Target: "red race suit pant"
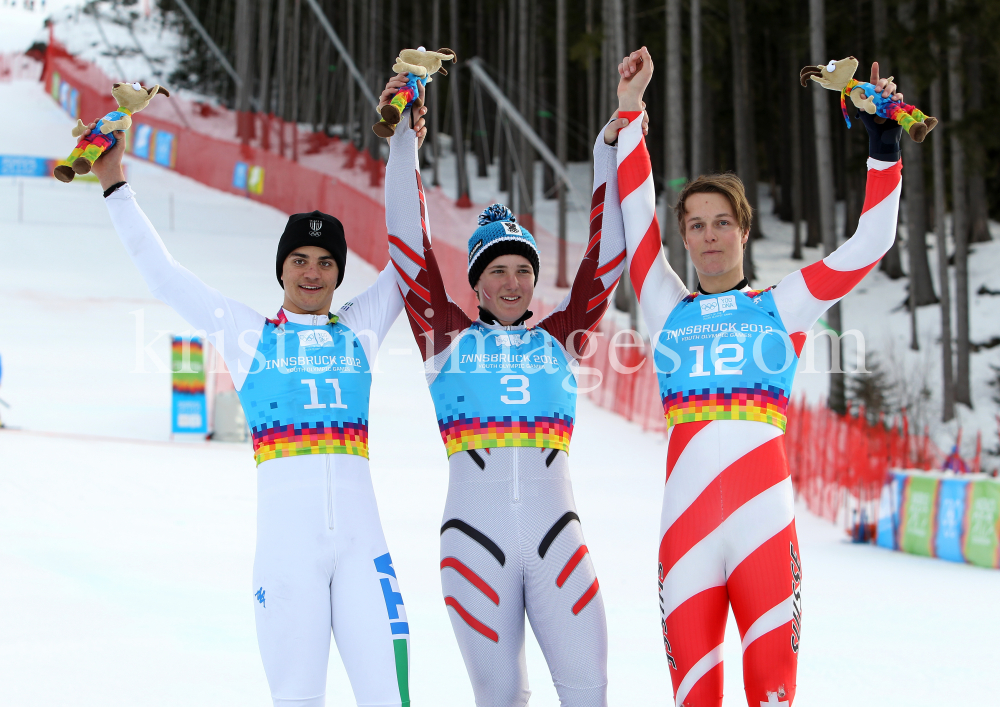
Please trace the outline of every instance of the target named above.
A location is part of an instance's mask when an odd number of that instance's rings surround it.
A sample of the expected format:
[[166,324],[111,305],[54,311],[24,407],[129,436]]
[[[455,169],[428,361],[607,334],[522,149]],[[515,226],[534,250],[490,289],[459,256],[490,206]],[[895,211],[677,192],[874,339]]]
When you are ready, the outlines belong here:
[[662,630],[677,706],[717,707],[723,703],[723,644],[729,605],[733,610],[742,640],[744,683],[748,704],[752,707],[771,705],[790,707],[795,695],[801,612],[801,564],[794,520],[793,492],[780,428],[767,423],[742,420],[715,420],[677,424],[672,428],[668,444],[667,473],[661,519],[658,578]]

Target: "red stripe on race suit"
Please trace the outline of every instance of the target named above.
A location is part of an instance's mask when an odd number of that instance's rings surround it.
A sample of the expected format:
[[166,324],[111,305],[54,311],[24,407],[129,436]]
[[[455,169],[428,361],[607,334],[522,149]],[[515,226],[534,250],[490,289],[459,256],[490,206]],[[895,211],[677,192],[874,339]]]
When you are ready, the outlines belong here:
[[818,300],[827,301],[840,299],[853,289],[879,262],[880,258],[867,266],[851,271],[838,271],[831,268],[822,260],[805,267],[800,271],[810,294]]
[[603,304],[606,304],[607,299],[617,283],[617,279],[615,282],[599,294],[589,300],[587,311],[588,313],[599,307]]
[[565,582],[585,556],[589,551],[586,545],[581,545],[568,561],[558,576],[556,580],[557,587],[561,588]]
[[594,582],[573,606],[572,611],[574,615],[578,615],[596,595],[599,589],[599,584],[597,579],[595,578]]
[[[414,305],[410,302],[408,298],[404,297],[403,301],[410,319],[413,324],[421,329],[425,333],[431,331],[431,327],[416,309]],[[414,331],[415,336],[419,336],[419,332]]]
[[397,272],[408,286],[412,292],[423,299],[426,303],[430,304],[430,294],[429,290],[418,283],[408,275],[402,267],[393,260],[393,264]]
[[[783,437],[776,437],[753,449],[722,471],[681,514],[668,529],[661,540],[659,555],[664,574],[668,573],[679,560],[730,516],[746,503],[784,479],[788,475],[787,464],[784,452]],[[692,425],[697,423],[685,423],[680,427]]]
[[797,357],[800,356],[806,340],[807,334],[804,332],[795,332],[788,335],[793,344],[794,350]]
[[406,243],[396,236],[389,234],[388,239],[390,244],[394,245],[398,248],[409,258],[422,269],[426,269],[426,265],[425,260],[414,252]]
[[612,271],[623,261],[627,254],[623,251],[620,254],[603,266],[600,266],[595,273],[595,278],[600,278]]
[[641,141],[622,161],[618,167],[619,199],[622,203],[627,196],[640,187],[649,177],[651,173],[651,166],[649,157],[644,141]]
[[[727,582],[730,599],[734,606],[739,606],[740,614],[739,630],[741,639],[745,638],[746,631],[762,615],[787,599],[793,588],[792,565],[790,553],[790,545],[795,548],[797,557],[802,557],[799,553],[794,519],[786,527],[764,542],[734,568],[730,569]],[[789,646],[789,634],[785,634],[783,644]],[[791,610],[786,618],[792,620]]]
[[655,213],[651,222],[632,256],[629,272],[632,283],[637,296],[641,301],[643,284],[654,261],[661,254],[660,230]]
[[902,162],[898,161],[893,166],[883,170],[869,169],[867,174],[866,195],[862,211],[862,215],[881,202],[896,189],[901,179]]
[[492,641],[498,642],[498,636],[497,632],[485,625],[470,614],[454,597],[449,596],[445,598],[445,604],[452,607],[467,624],[482,635]]
[[453,557],[448,557],[441,561],[440,567],[442,571],[446,568],[454,569],[490,599],[494,604],[499,605],[500,600],[496,591],[489,585],[476,573],[458,559]]
[[701,430],[711,422],[711,420],[681,423],[673,426],[670,436],[668,447],[667,464],[667,479],[668,479],[679,457],[693,437]]

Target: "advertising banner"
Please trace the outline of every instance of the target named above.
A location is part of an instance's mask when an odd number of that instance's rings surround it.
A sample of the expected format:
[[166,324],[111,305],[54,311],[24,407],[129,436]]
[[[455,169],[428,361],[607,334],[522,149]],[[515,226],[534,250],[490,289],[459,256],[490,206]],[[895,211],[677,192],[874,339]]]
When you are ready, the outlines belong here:
[[249,171],[248,164],[245,162],[239,161],[235,163],[232,182],[233,187],[244,191],[247,187],[248,171]]
[[906,476],[897,472],[892,472],[882,490],[880,499],[876,538],[876,545],[894,550],[899,549],[898,532],[900,521],[899,511],[904,491]]
[[0,155],[0,176],[37,177],[46,177],[51,176],[52,172],[58,161],[53,159],[42,157],[11,155]]
[[150,157],[150,149],[153,129],[147,124],[139,124],[134,126],[134,138],[127,141],[127,146],[131,146],[131,152],[137,157],[148,160]]
[[156,130],[155,135],[154,148],[152,161],[162,166],[173,168],[176,160],[176,139],[173,133],[162,130]]
[[964,562],[963,546],[966,500],[968,494],[973,485],[965,479],[942,479],[939,486],[938,497],[937,530],[935,538],[935,556],[955,562]]
[[263,193],[264,183],[264,168],[257,165],[250,167],[247,188],[251,193],[259,195]]
[[1000,483],[990,479],[972,483],[967,501],[965,531],[964,555],[967,562],[984,567],[998,568],[1000,541]]
[[919,476],[910,476],[906,481],[901,515],[900,536],[900,549],[908,553],[926,556],[933,556],[939,479]]
[[207,434],[207,417],[204,355],[202,343],[198,338],[186,339],[179,337],[172,337],[171,357],[172,383],[172,433],[194,433]]

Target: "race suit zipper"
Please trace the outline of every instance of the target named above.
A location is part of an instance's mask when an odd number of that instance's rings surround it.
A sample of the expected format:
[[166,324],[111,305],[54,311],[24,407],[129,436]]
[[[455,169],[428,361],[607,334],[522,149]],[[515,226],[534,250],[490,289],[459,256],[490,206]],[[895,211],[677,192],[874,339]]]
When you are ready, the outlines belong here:
[[515,447],[516,448],[512,448],[513,456],[513,480],[514,502],[519,502],[519,484],[518,453],[519,449]]
[[335,488],[334,471],[332,465],[332,455],[326,453],[326,464],[327,486],[327,503],[328,529],[333,530],[335,526],[334,517],[334,498]]
[[[519,483],[518,454],[518,448],[512,448],[513,456],[513,498],[514,502],[519,502]],[[504,328],[508,333],[512,331],[514,327],[510,326],[505,326]]]

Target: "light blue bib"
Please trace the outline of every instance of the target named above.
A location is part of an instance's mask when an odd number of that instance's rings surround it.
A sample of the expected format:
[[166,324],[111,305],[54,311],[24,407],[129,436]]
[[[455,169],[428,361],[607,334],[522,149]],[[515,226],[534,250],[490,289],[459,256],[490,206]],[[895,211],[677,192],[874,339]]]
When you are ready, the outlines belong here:
[[323,326],[302,325],[286,321],[279,325],[272,319],[265,323],[254,359],[239,396],[252,432],[255,455],[258,464],[269,459],[308,454],[351,454],[368,458],[368,423],[371,374],[364,350],[351,328],[339,323]]
[[763,420],[784,430],[786,409],[798,360],[794,347],[777,312],[772,292],[765,290],[688,296],[675,307],[657,338],[654,353],[661,398],[668,427],[683,422],[719,419]]
[[450,356],[430,386],[441,433],[449,456],[461,450],[502,447],[541,447],[568,451],[574,423],[577,392],[576,379],[563,350],[548,332],[539,328],[495,331],[475,322],[462,333]]

